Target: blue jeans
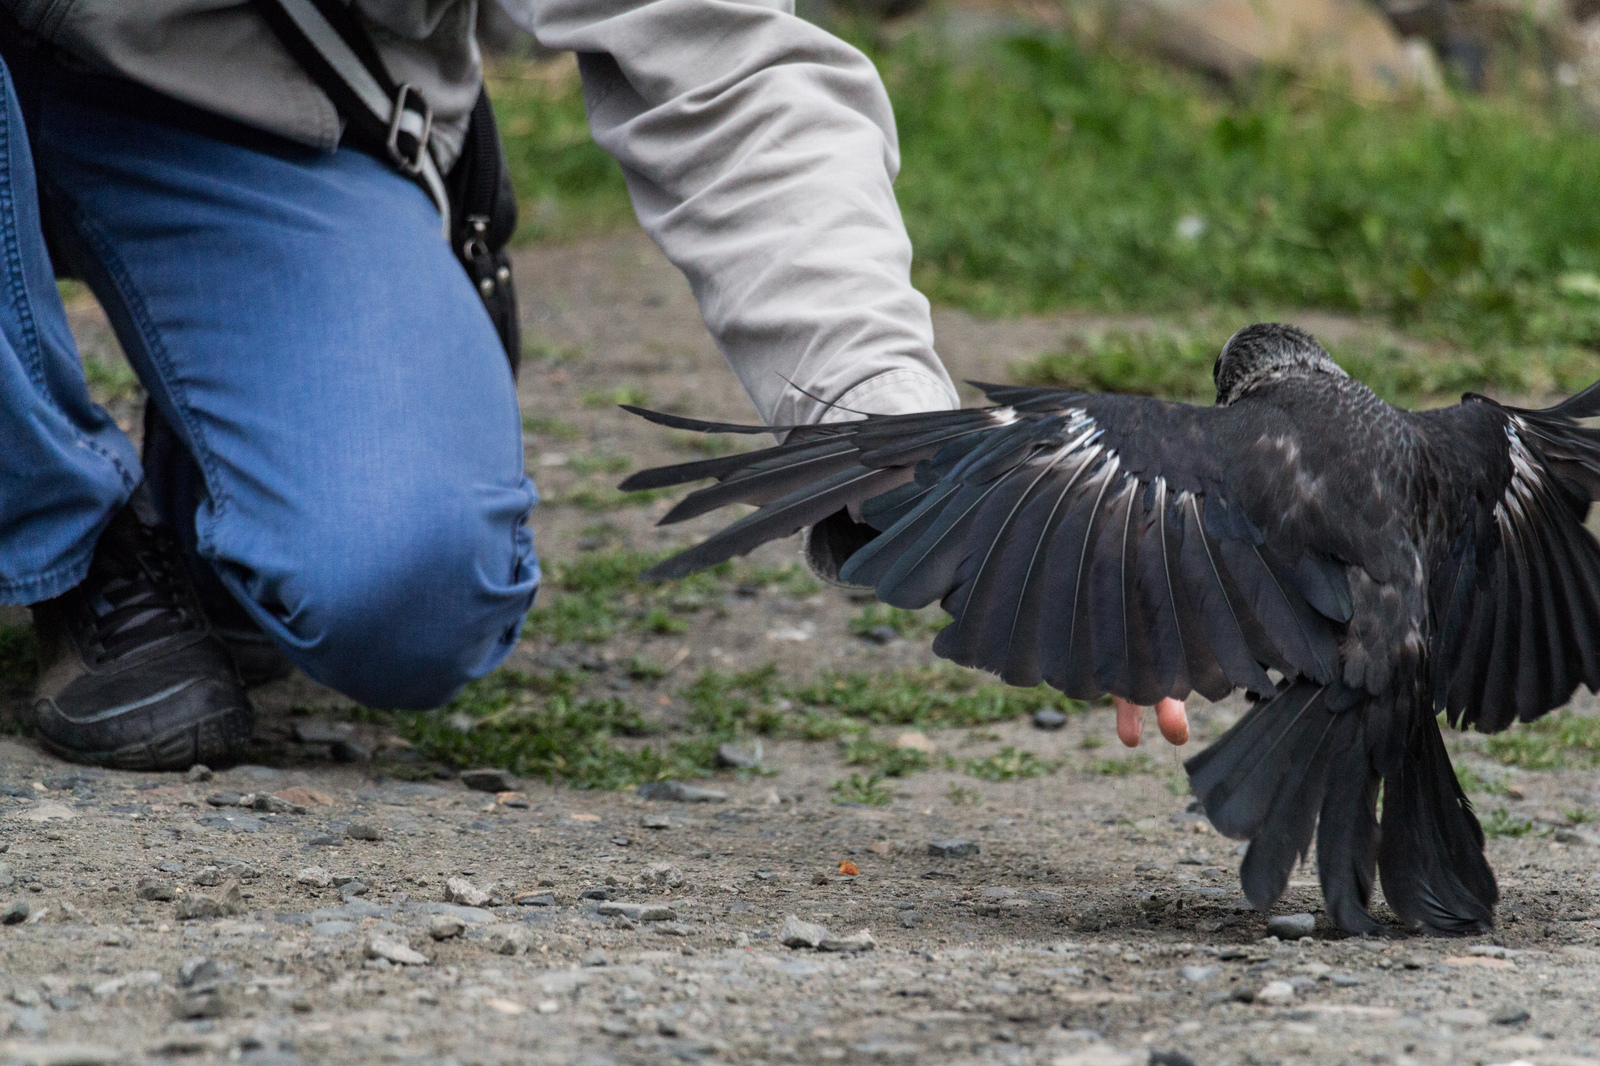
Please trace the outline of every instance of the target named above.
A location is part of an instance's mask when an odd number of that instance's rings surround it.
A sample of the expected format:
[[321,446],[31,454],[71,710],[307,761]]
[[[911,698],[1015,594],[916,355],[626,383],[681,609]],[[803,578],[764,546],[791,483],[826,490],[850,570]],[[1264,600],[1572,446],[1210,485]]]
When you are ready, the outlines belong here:
[[[217,580],[299,668],[355,700],[376,707],[433,707],[501,662],[513,646],[540,579],[527,517],[538,496],[524,472],[517,399],[505,356],[478,297],[439,234],[438,215],[421,190],[365,154],[242,145],[138,119],[51,89],[60,72],[26,70],[26,109],[0,63],[0,283],[0,603],[28,604],[60,594],[84,579],[97,535],[143,478],[168,506],[207,581]],[[177,446],[156,450],[146,471],[136,448],[90,398],[41,233],[35,170],[57,212],[57,246],[94,291]]]

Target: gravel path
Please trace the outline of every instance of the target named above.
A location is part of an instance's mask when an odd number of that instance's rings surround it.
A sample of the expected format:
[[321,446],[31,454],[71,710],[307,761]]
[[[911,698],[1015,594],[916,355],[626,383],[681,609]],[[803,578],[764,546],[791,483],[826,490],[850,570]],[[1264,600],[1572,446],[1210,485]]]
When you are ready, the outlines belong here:
[[[830,742],[768,741],[761,773],[698,782],[710,795],[582,792],[525,780],[390,780],[315,732],[319,712],[341,701],[300,677],[261,691],[262,733],[250,765],[186,775],[123,774],[68,767],[13,737],[0,746],[0,1062],[633,1063],[993,1062],[1090,1066],[1154,1063],[1600,1063],[1594,1000],[1600,985],[1599,839],[1582,822],[1600,807],[1593,771],[1520,772],[1487,760],[1468,738],[1457,757],[1503,791],[1478,798],[1533,831],[1488,842],[1504,895],[1496,935],[1470,940],[1342,938],[1325,927],[1312,868],[1298,871],[1274,921],[1247,908],[1237,887],[1235,847],[1187,810],[1171,750],[1158,746],[1128,774],[1102,773],[1110,711],[1091,711],[1049,731],[1024,720],[973,730],[930,731],[908,741],[960,759],[1010,746],[1062,764],[1056,774],[994,783],[940,768],[893,781],[893,802],[877,808],[833,804],[828,785],[848,772]],[[530,438],[530,458],[546,495],[559,501],[612,480],[571,457],[622,454],[642,465],[665,457],[661,438],[594,397],[629,385],[693,413],[725,415],[745,402],[701,330],[685,285],[647,244],[632,236],[523,252],[519,268],[530,335],[553,355],[529,364],[521,389],[530,419],[561,418],[572,430]],[[683,634],[631,635],[598,649],[525,641],[514,662],[530,670],[558,655],[590,657],[594,683],[627,692],[616,664],[641,650],[687,671],[778,663],[785,675],[927,663],[922,639],[871,643],[849,633],[860,603],[822,591],[735,597]],[[1101,321],[1061,318],[989,323],[941,313],[942,350],[960,377],[987,377]],[[648,524],[658,504],[598,513],[567,501],[540,512],[541,550],[559,559],[598,542],[654,548],[709,527],[661,535]],[[1242,709],[1232,703],[1195,708],[1197,739],[1218,734]],[[108,354],[102,323],[80,301],[73,311],[87,350]],[[394,739],[359,726],[354,747],[379,750]],[[757,561],[790,561],[793,546],[769,546]],[[136,396],[117,411],[136,426]],[[675,714],[667,679],[661,714]]]

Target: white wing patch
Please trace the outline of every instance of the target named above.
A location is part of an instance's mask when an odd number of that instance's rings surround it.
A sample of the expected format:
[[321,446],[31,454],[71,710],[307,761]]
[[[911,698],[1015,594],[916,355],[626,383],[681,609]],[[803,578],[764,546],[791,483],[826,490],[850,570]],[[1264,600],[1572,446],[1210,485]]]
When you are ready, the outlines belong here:
[[1521,419],[1512,416],[1505,427],[1509,456],[1513,467],[1511,480],[1501,500],[1495,506],[1494,517],[1503,535],[1510,536],[1516,528],[1528,522],[1528,510],[1542,484],[1538,461],[1523,442],[1521,434],[1528,429]]

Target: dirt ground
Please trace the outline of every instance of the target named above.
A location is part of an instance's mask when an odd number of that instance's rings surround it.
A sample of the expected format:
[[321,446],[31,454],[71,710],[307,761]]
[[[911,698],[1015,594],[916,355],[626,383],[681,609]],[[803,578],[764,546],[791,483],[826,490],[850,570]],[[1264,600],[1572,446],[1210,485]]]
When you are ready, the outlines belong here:
[[[471,790],[460,781],[402,782],[294,739],[309,717],[343,702],[301,677],[256,692],[262,727],[249,764],[203,776],[115,773],[71,767],[12,737],[0,749],[0,1062],[243,1061],[253,1063],[693,1063],[940,1062],[1109,1066],[1139,1063],[1600,1063],[1599,838],[1575,823],[1600,804],[1592,771],[1515,772],[1461,747],[1457,759],[1508,791],[1486,799],[1537,829],[1488,842],[1503,894],[1498,932],[1473,940],[1343,938],[1325,926],[1313,868],[1299,870],[1277,913],[1314,915],[1312,935],[1275,937],[1238,892],[1236,844],[1213,833],[1175,787],[1177,756],[1157,740],[1147,772],[1111,777],[1086,770],[1095,740],[1112,736],[1108,709],[1074,717],[1057,732],[1014,723],[929,735],[941,754],[978,755],[1008,744],[1065,763],[1057,774],[995,783],[941,768],[895,781],[893,802],[878,808],[833,804],[827,786],[847,772],[831,742],[769,742],[763,756],[776,773],[704,780],[721,801],[685,802],[516,782],[524,798]],[[551,505],[536,515],[541,554],[556,560],[599,545],[657,549],[710,528],[710,520],[662,533],[649,524],[669,503],[595,513],[571,501],[617,479],[594,471],[597,457],[629,456],[635,468],[686,454],[669,437],[610,406],[615,390],[632,386],[652,403],[717,417],[749,409],[702,328],[685,283],[645,241],[634,235],[521,252],[517,267],[528,334],[546,353],[521,378],[525,414],[576,428],[529,437],[529,461]],[[848,626],[862,605],[834,589],[798,597],[769,592],[731,598],[685,633],[626,637],[600,648],[525,641],[512,664],[539,671],[555,658],[583,659],[590,683],[636,700],[650,713],[674,714],[673,684],[703,667],[746,668],[774,660],[788,677],[832,666],[875,670],[930,661],[923,639],[864,642]],[[1105,320],[1060,317],[991,323],[941,311],[939,346],[956,377],[988,378]],[[872,949],[829,951],[783,944],[787,918],[825,925],[838,948],[870,929]],[[90,355],[112,360],[102,320],[79,302],[74,321]],[[643,651],[676,672],[647,686],[630,682],[616,665]],[[1225,728],[1240,706],[1195,706],[1196,745]],[[761,561],[792,561],[789,544],[763,548]],[[115,409],[135,427],[137,395]],[[1315,319],[1318,330],[1360,327]]]

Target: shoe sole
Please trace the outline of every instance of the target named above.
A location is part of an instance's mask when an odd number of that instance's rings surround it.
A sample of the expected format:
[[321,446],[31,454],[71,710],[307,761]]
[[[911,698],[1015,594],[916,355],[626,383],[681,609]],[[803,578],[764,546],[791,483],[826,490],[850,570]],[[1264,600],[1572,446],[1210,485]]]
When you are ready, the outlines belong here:
[[145,741],[109,751],[84,751],[68,748],[53,742],[41,732],[34,733],[42,746],[59,757],[72,762],[130,771],[182,771],[196,764],[221,765],[231,761],[253,734],[254,720],[252,709],[247,705],[228,708],[185,724],[181,727]]

